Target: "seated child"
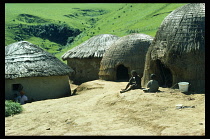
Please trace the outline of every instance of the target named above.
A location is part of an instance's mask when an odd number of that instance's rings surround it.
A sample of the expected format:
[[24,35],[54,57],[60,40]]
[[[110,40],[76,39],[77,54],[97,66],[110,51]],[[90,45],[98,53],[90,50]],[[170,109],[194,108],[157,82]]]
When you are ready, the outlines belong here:
[[147,83],[147,88],[150,88],[148,89],[143,89],[144,92],[157,92],[159,88],[159,85],[157,80],[156,79],[156,75],[155,74],[151,74],[150,78],[152,79]]
[[121,89],[123,90],[119,92],[122,93],[123,93],[133,89],[140,89],[141,87],[141,78],[140,77],[135,70],[132,70],[131,73],[132,77],[129,79],[129,83],[127,84],[125,89]]

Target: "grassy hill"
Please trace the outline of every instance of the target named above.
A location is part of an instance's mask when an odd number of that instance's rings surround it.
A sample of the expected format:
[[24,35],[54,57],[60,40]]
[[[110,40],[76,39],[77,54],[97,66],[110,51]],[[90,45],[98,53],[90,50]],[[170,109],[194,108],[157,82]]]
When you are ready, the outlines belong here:
[[96,4],[80,3],[44,3],[46,4],[40,3],[29,4],[19,3],[9,3],[5,5],[5,46],[20,40],[25,40],[35,44],[43,48],[54,55],[59,58],[67,51],[85,41],[93,36],[100,34],[111,34],[119,36],[123,36],[132,33],[144,33],[149,35],[154,36],[158,28],[165,17],[172,11],[181,6],[186,5],[183,3],[179,4],[173,3],[110,3],[101,4],[97,3]]

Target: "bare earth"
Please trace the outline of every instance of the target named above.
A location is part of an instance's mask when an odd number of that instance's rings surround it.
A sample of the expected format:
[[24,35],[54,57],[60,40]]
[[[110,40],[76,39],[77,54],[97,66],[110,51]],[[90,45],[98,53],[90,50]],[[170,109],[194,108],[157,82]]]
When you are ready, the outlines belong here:
[[[119,93],[120,89],[124,88],[127,83],[125,82],[115,82],[99,80],[84,83],[77,88],[77,94],[73,96],[57,99],[52,99],[30,103],[23,105],[24,111],[20,114],[5,118],[5,135],[205,135],[205,94],[196,94],[186,95],[176,90],[165,88],[159,88],[163,92],[153,93],[144,93],[141,89],[131,91],[121,94]],[[195,108],[190,108],[176,109],[175,105],[182,104],[185,106],[195,106]],[[75,89],[77,86],[71,84],[71,90]]]

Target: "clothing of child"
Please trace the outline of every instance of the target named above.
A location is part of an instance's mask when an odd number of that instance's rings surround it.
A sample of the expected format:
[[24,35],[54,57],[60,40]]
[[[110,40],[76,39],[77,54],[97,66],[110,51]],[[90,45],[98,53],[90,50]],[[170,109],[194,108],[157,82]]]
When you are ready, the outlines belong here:
[[158,81],[154,80],[150,80],[147,84],[147,88],[149,88],[148,91],[149,92],[157,92],[159,88],[159,86]]

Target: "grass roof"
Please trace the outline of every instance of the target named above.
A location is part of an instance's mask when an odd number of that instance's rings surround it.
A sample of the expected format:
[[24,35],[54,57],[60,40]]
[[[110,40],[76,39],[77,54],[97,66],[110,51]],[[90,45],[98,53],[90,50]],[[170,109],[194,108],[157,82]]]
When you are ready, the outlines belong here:
[[50,76],[67,75],[72,72],[73,72],[73,70],[63,63],[61,61],[51,54],[45,51],[41,48],[29,42],[25,41],[21,41],[9,45],[5,47],[5,79],[13,79],[23,77],[29,77],[46,76]]
[[63,60],[65,60],[69,58],[82,58],[99,57],[103,57],[103,55],[107,48],[109,48],[110,45],[120,38],[120,37],[114,35],[108,34],[99,34],[101,35],[97,35],[89,39],[81,44],[66,52],[62,57]]

